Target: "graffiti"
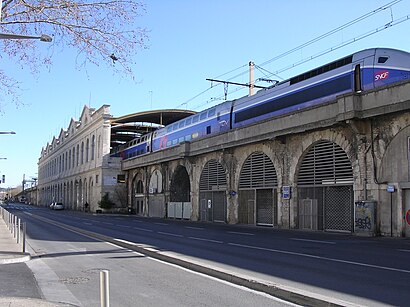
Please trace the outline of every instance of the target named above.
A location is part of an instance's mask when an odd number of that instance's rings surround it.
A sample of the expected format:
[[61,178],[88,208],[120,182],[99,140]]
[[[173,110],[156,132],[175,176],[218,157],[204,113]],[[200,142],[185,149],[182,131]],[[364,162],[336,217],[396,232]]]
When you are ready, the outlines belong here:
[[366,229],[370,230],[372,227],[371,221],[369,216],[364,217],[366,218],[356,218],[355,223],[355,227],[362,230],[365,229]]
[[361,201],[355,203],[355,230],[358,232],[370,232],[374,231],[374,222],[375,224],[374,217],[374,203],[368,202],[361,202]]

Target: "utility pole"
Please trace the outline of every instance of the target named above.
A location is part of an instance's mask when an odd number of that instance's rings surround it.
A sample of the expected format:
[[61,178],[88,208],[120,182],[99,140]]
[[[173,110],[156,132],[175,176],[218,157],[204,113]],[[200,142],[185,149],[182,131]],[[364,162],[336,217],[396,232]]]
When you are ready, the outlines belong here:
[[249,96],[255,95],[254,94],[254,62],[250,61],[249,64]]

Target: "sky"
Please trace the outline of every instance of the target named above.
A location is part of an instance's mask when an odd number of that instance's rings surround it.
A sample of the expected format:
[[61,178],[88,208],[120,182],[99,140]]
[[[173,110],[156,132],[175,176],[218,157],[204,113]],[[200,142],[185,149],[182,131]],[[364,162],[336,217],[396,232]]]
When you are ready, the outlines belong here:
[[[364,16],[393,1],[391,0],[346,0],[340,1],[317,0],[253,0],[145,0],[146,13],[137,20],[136,26],[145,27],[149,30],[148,49],[136,50],[133,60],[135,80],[113,73],[112,67],[102,65],[96,66],[88,65],[87,71],[75,69],[76,51],[68,47],[54,55],[52,67],[41,68],[38,75],[33,76],[29,69],[17,68],[4,57],[0,58],[1,68],[22,83],[21,104],[17,106],[13,104],[3,105],[0,115],[0,131],[16,131],[15,135],[0,135],[0,159],[0,173],[6,177],[6,182],[1,184],[2,188],[19,186],[24,178],[29,179],[38,177],[38,161],[42,148],[69,125],[71,118],[78,119],[85,105],[98,109],[105,104],[110,105],[111,114],[116,117],[152,109],[172,109],[177,108],[199,111],[224,101],[224,85],[206,81],[207,78],[225,80],[242,83],[248,83],[248,64],[250,60],[256,64],[255,77],[282,80],[364,49],[376,47],[395,48],[410,52],[410,20],[395,24],[406,17],[410,19],[410,0],[403,0],[392,7],[371,16],[323,39],[314,40],[322,35]],[[247,88],[230,85],[228,89],[228,100],[247,95]],[[46,44],[39,42],[39,50],[47,52]],[[286,56],[280,56],[292,50],[296,50]],[[392,21],[393,26],[385,26]],[[264,86],[269,83],[257,83]]]

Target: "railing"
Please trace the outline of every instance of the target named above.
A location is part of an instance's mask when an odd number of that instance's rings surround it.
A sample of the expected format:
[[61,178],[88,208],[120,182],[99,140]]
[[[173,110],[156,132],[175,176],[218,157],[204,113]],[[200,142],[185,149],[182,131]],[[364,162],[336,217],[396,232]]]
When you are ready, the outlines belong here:
[[17,216],[9,212],[1,206],[0,207],[0,216],[4,221],[5,222],[7,227],[10,231],[16,241],[17,244],[22,244],[22,252],[25,253],[26,247],[26,223],[22,223],[20,218]]

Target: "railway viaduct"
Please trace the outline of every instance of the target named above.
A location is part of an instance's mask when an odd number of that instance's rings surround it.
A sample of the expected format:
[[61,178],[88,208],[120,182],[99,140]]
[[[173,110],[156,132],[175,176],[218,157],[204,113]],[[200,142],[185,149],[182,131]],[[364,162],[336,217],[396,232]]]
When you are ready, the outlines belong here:
[[186,142],[163,151],[122,161],[122,169],[126,174],[129,206],[139,215],[174,218],[185,218],[195,221],[238,223],[292,229],[350,232],[355,234],[393,236],[410,236],[410,81],[372,91],[342,95],[328,103],[301,110],[250,126],[238,129],[193,142]]

